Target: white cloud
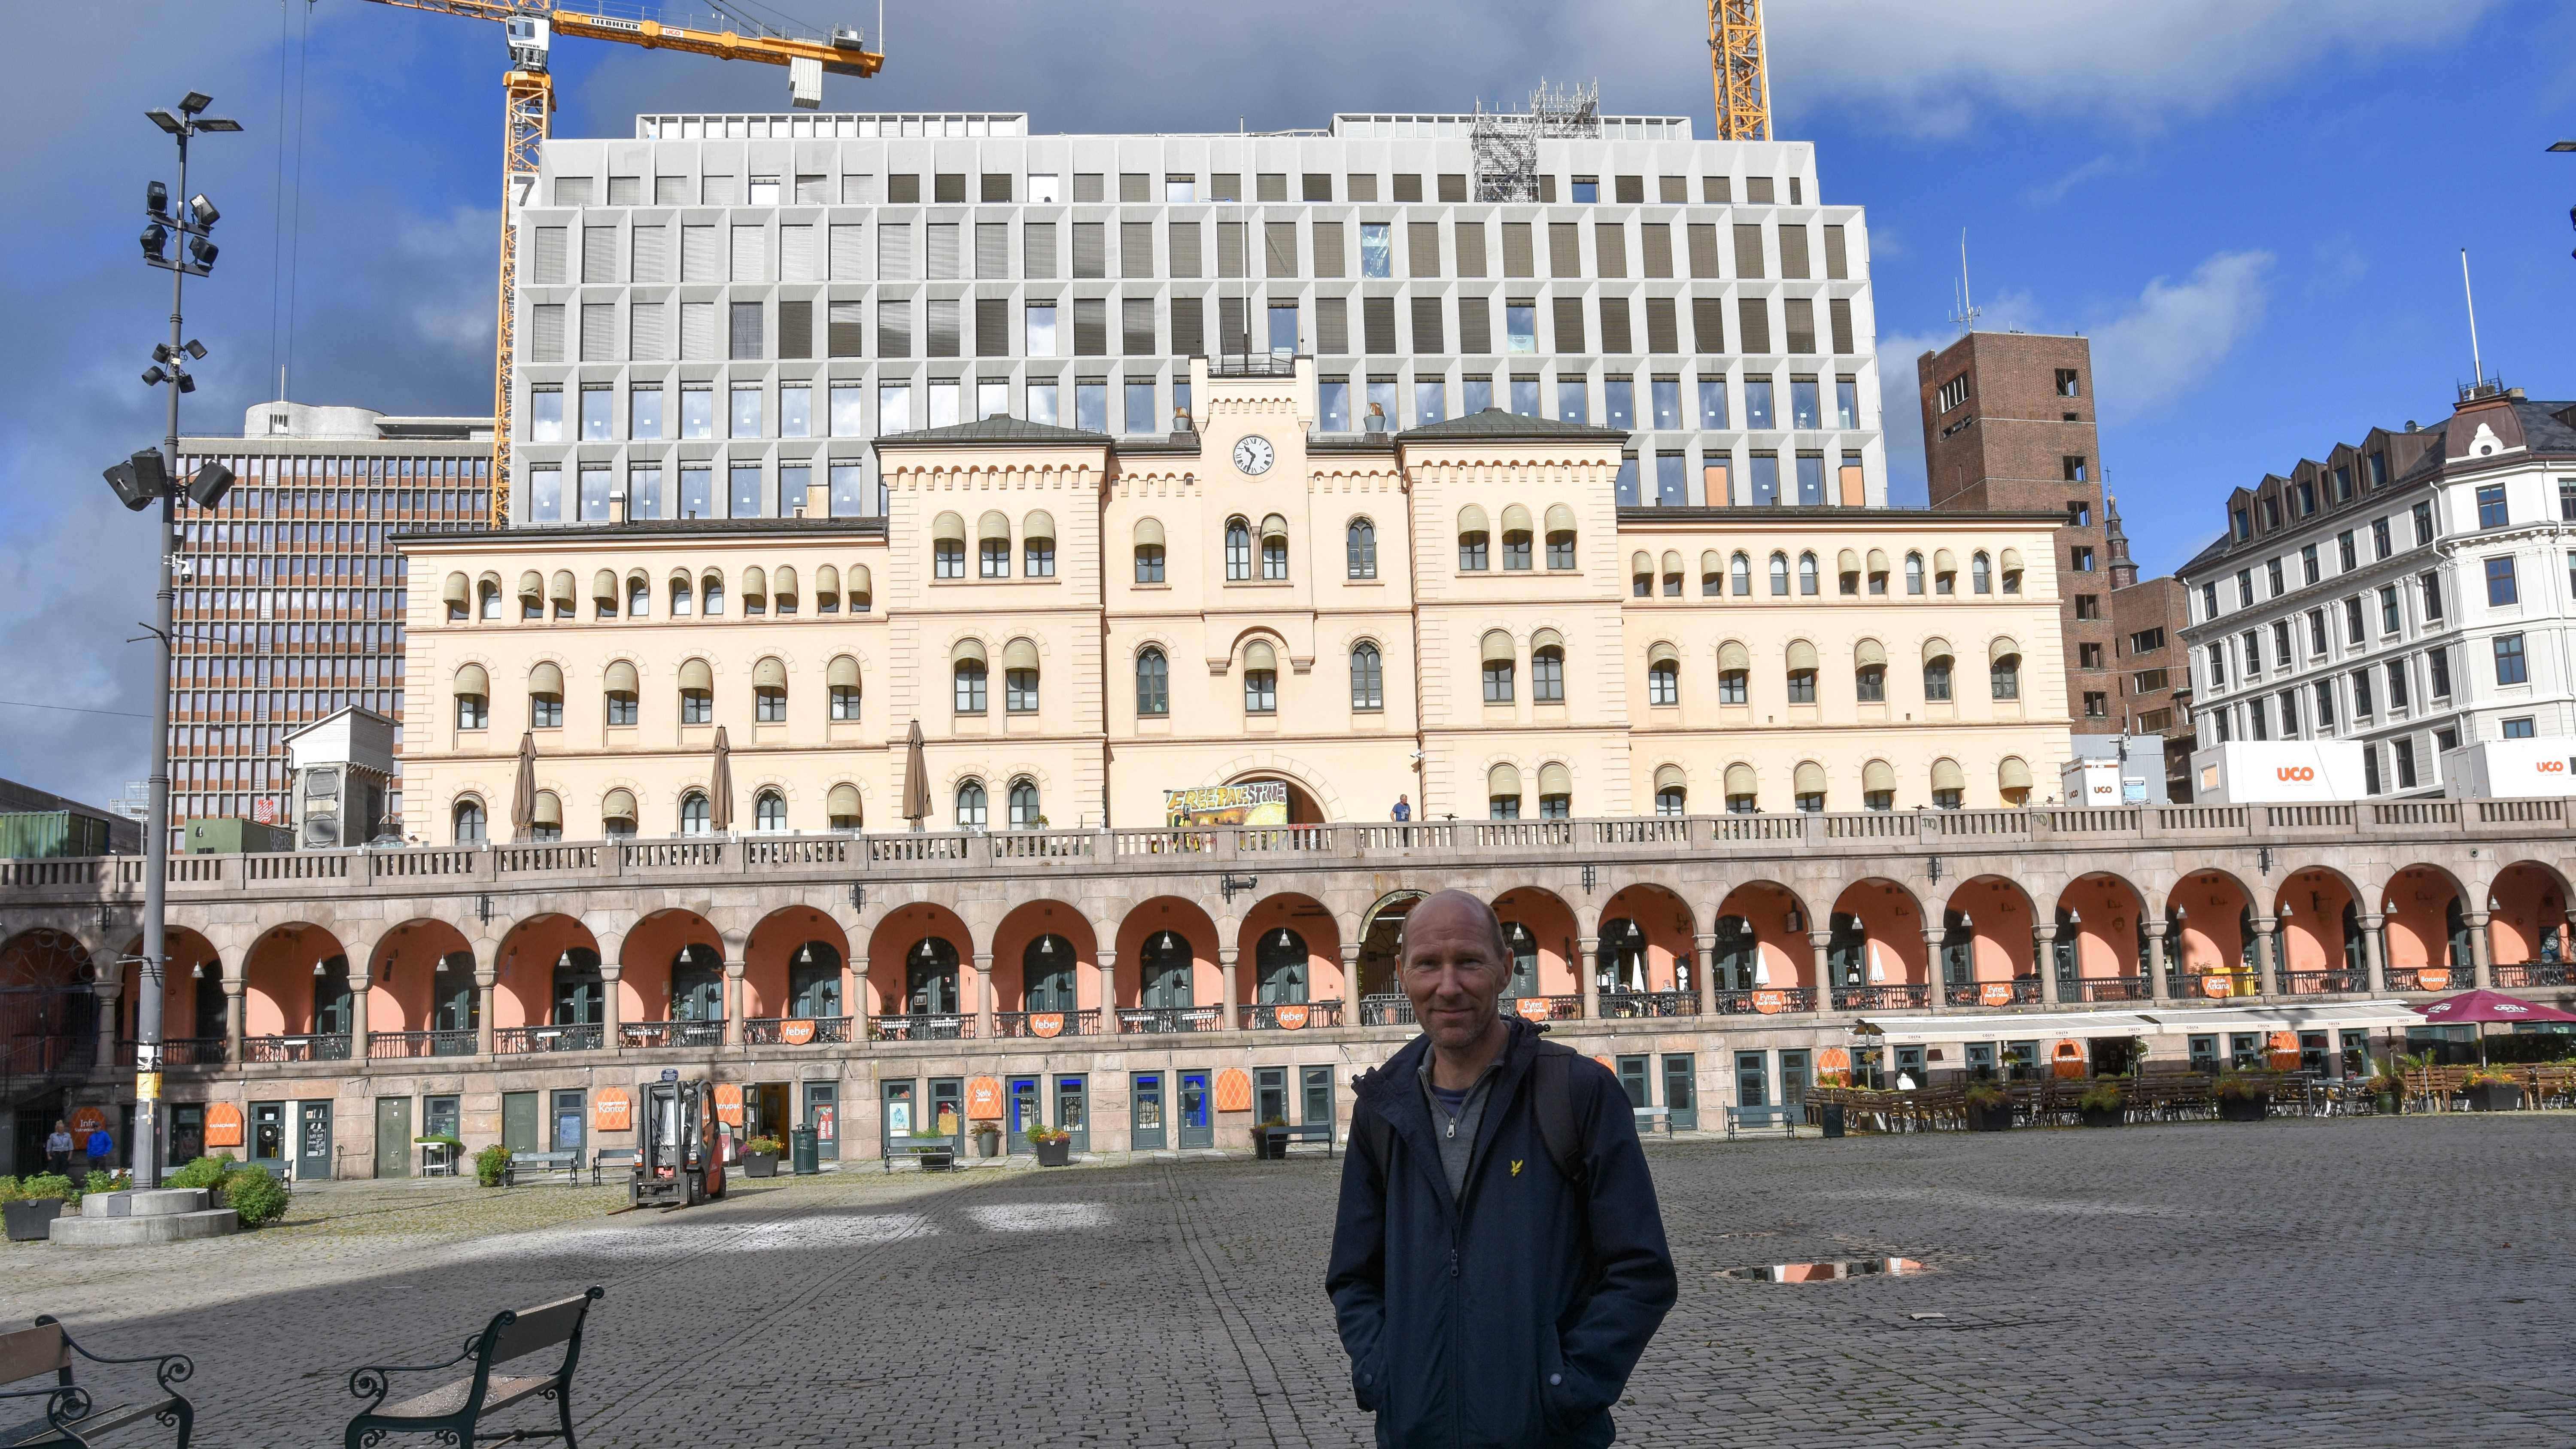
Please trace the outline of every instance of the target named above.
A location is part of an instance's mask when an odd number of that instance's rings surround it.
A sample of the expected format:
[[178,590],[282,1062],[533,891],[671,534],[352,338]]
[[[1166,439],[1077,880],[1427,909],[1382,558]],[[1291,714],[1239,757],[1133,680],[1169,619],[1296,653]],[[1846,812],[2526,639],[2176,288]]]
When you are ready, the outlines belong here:
[[2265,314],[2272,254],[2260,250],[2214,254],[2178,284],[2159,276],[2148,283],[2133,306],[2092,332],[2099,400],[2114,419],[2149,412],[2188,393],[2260,326]]
[[1980,110],[1998,106],[2042,115],[2108,113],[2130,126],[2152,129],[2167,117],[2214,112],[2260,87],[2340,58],[2363,58],[2423,42],[2428,33],[2455,41],[2500,0],[2452,0],[2429,33],[2423,0],[2163,0],[2125,4],[2069,4],[2062,0],[1954,0],[1947,4],[1890,4],[1883,0],[1803,0],[1767,8],[1775,91],[1789,115],[1856,103],[1884,109],[1899,126],[1936,135],[1965,129]]
[[1891,502],[1903,506],[1918,506],[1925,502],[1926,464],[1921,425],[1921,403],[1915,362],[1922,352],[1936,351],[1956,340],[1956,333],[1882,335],[1878,340],[1881,424],[1886,444]]

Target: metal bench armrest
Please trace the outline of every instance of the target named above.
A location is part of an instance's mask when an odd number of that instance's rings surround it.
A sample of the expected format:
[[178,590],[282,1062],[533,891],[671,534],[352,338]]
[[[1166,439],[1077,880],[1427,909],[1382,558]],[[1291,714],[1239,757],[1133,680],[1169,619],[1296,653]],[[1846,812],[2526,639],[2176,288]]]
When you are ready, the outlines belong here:
[[[149,1354],[125,1357],[99,1355],[84,1348],[66,1330],[63,1334],[65,1344],[70,1350],[93,1363],[113,1365],[154,1364],[156,1380],[164,1390],[173,1390],[174,1385],[185,1383],[194,1376],[193,1360],[182,1354]],[[59,1320],[52,1315],[44,1315],[34,1320],[38,1326],[61,1326]]]
[[400,1373],[429,1373],[450,1369],[474,1357],[481,1337],[479,1333],[458,1356],[442,1363],[416,1366],[390,1365],[373,1365],[360,1367],[350,1374],[348,1385],[353,1397],[370,1400],[363,1412],[371,1411],[380,1405],[390,1392],[388,1375]]

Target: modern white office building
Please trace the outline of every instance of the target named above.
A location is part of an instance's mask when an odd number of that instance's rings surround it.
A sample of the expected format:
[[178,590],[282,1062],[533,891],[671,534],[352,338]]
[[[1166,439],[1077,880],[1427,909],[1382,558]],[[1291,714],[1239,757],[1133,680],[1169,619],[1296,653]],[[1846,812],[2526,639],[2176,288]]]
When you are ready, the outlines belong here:
[[2177,571],[2190,596],[2189,643],[2201,744],[2334,738],[2361,742],[2363,794],[2443,794],[2442,754],[2484,741],[2576,736],[2576,695],[2576,403],[2531,401],[2520,391],[2490,384],[2464,389],[2453,416],[2431,427],[2381,430],[2229,495],[2227,533]]
[[525,523],[792,515],[824,483],[835,516],[882,512],[868,438],[1003,414],[1121,436],[1166,434],[1189,405],[1189,358],[1315,359],[1320,435],[1391,432],[1493,408],[1629,430],[1635,463],[1620,474],[1622,503],[1884,505],[1885,486],[1865,220],[1860,207],[1824,204],[1810,144],[1694,140],[1690,118],[1599,116],[1587,102],[1497,124],[1468,115],[1341,115],[1324,130],[1263,134],[1033,135],[1024,114],[640,116],[634,139],[552,139],[520,222],[511,519]]

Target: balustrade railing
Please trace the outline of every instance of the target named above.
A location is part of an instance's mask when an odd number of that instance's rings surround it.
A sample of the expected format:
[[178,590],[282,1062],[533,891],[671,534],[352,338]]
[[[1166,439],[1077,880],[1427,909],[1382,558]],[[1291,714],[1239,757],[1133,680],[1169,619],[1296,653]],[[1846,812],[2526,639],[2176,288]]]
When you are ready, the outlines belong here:
[[1882,1011],[1929,1007],[1930,989],[1927,983],[1881,983],[1833,986],[1830,993],[1833,1007],[1839,1010],[1865,1010]]
[[2365,972],[2356,968],[2335,968],[2319,970],[2289,971],[2281,972],[2283,993],[2291,996],[2348,993],[2361,993],[2367,989]]
[[2576,985],[2576,968],[2564,961],[2554,962],[2533,961],[2517,963],[2498,963],[2491,967],[2494,986],[2507,989],[2530,989]]
[[2036,975],[2009,980],[1947,984],[1944,989],[1944,1005],[1966,1007],[1994,1007],[2035,1004],[2040,1000],[2040,980]]
[[1602,991],[1598,1000],[1601,1019],[1625,1019],[1695,1016],[1700,1012],[1697,991]]
[[2064,1002],[2113,1003],[2151,1000],[2147,977],[2143,976],[2114,976],[2110,977],[2089,977],[2060,982],[2059,997]]
[[221,1037],[201,1038],[169,1038],[162,1042],[163,1065],[171,1067],[194,1066],[222,1066],[228,1059],[228,1040]]
[[348,1060],[350,1055],[350,1037],[344,1033],[257,1036],[244,1038],[242,1056],[245,1063],[291,1063]]
[[518,1055],[600,1049],[605,1043],[604,1026],[596,1023],[496,1029],[494,1036],[495,1055]]
[[479,1051],[478,1033],[472,1029],[369,1033],[368,1058],[374,1060],[473,1056]]
[[1241,1007],[1241,1028],[1247,1030],[1292,1030],[1341,1026],[1342,1002],[1337,999],[1299,1003],[1264,1003],[1246,1004]]
[[622,1046],[629,1049],[700,1048],[721,1046],[725,1037],[723,1021],[664,1020],[620,1024],[619,1035]]
[[1363,997],[1360,1001],[1358,1024],[1364,1027],[1385,1026],[1409,1026],[1417,1024],[1411,1000],[1400,993],[1382,993]]
[[995,1017],[996,1036],[1009,1038],[1048,1038],[1098,1035],[1100,1030],[1100,1010],[1091,1009],[997,1013]]
[[2427,966],[2416,967],[2389,966],[2385,973],[2388,990],[2405,992],[2438,992],[2465,990],[2474,984],[2472,973],[2465,967]]
[[774,1018],[749,1018],[744,1021],[744,1041],[750,1045],[786,1045],[790,1046],[844,1044],[851,1040],[851,1021],[845,1016],[826,1017]]
[[1156,1034],[1218,1031],[1224,1028],[1225,1011],[1221,1006],[1125,1008],[1116,1011],[1120,1034]]
[[[1579,994],[1539,995],[1501,998],[1500,1011],[1534,1021],[1573,1020],[1583,1018],[1583,997]],[[1413,1024],[1409,1014],[1406,1024]]]
[[976,1019],[971,1015],[948,1013],[871,1016],[868,1020],[869,1039],[888,1041],[920,1041],[972,1039],[976,1034]]
[[1747,989],[1724,989],[1713,993],[1714,1010],[1719,1014],[1775,1014],[1787,1012],[1809,1012],[1815,1009],[1817,994],[1811,987],[1756,987]]

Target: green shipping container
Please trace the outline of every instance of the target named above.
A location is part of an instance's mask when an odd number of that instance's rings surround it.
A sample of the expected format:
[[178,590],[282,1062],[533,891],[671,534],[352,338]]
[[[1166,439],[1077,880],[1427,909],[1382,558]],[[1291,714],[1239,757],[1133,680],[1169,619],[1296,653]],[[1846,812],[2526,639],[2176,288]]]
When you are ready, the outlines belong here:
[[225,817],[190,820],[184,828],[182,851],[189,854],[209,853],[280,852],[293,850],[292,831],[240,818]]
[[109,853],[109,824],[102,819],[69,811],[0,813],[0,858],[25,859],[101,856]]

